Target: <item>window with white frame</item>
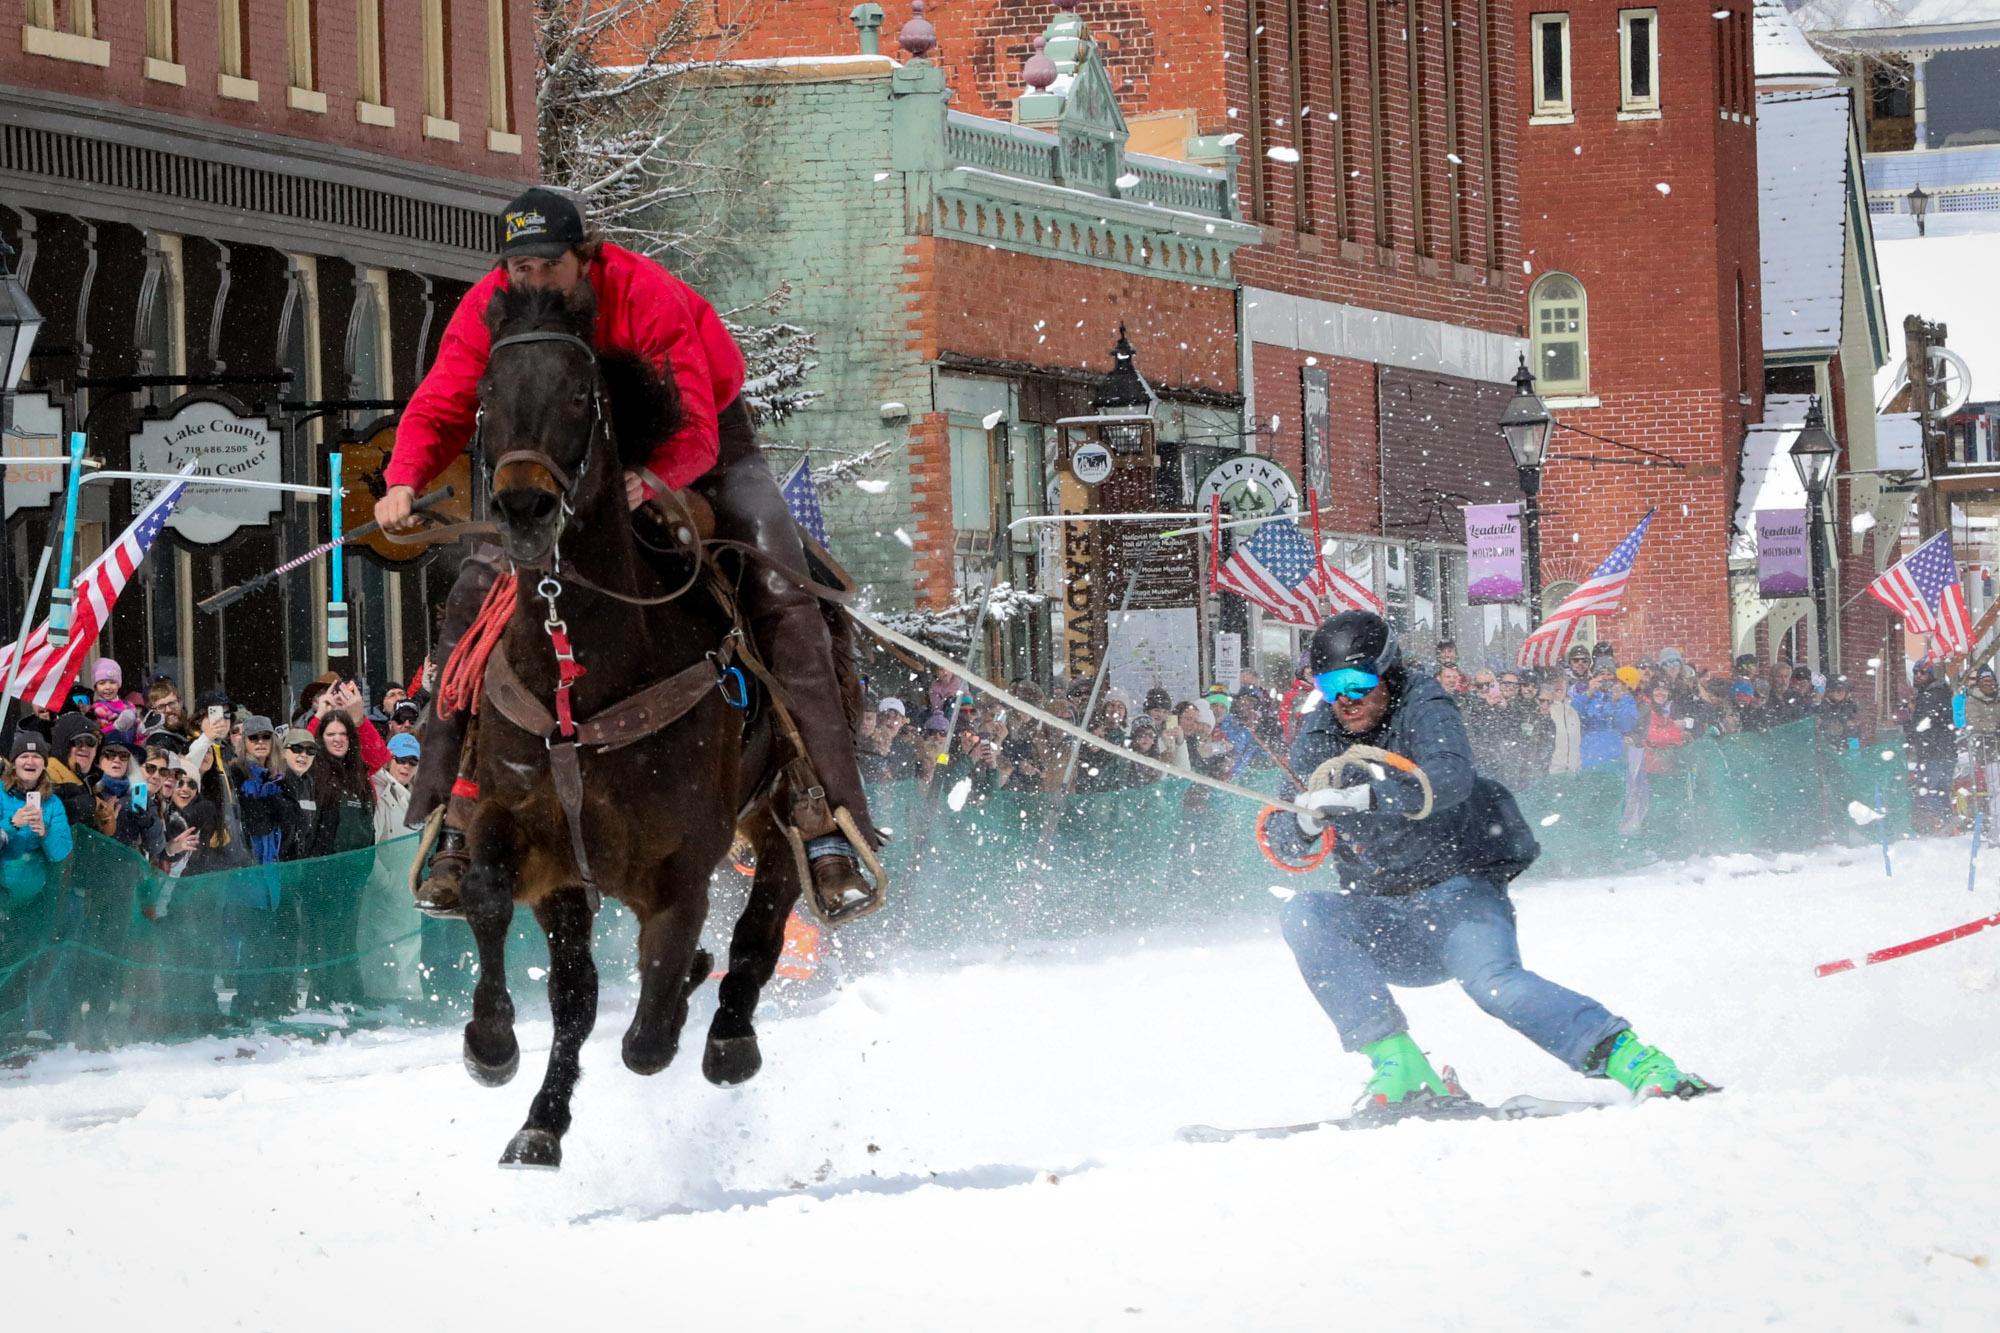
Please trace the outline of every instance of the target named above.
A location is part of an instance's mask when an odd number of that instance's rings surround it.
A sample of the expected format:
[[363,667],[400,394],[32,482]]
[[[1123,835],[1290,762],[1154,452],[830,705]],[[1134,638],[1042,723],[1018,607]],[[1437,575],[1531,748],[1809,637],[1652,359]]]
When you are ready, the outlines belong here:
[[1538,118],[1569,118],[1572,114],[1569,29],[1569,15],[1565,13],[1545,13],[1531,15],[1531,34],[1533,89],[1533,115]]
[[28,27],[85,39],[95,39],[94,0],[37,0],[25,0],[25,21]]
[[146,56],[150,59],[167,63],[177,63],[177,46],[174,17],[174,0],[147,0],[146,17]]
[[449,121],[451,117],[451,85],[448,52],[448,39],[450,31],[449,0],[422,0],[424,68],[425,78],[425,115],[439,121]]
[[1658,13],[1655,8],[1620,10],[1620,110],[1625,113],[1657,114],[1660,108],[1658,61]]
[[247,43],[247,0],[218,0],[218,40],[219,71],[225,78],[250,79]]
[[382,72],[381,0],[357,0],[356,43],[358,62],[357,98],[361,102],[374,105],[385,105]]
[[488,0],[487,32],[488,62],[488,125],[490,130],[502,133],[512,132],[510,101],[511,83],[506,8],[506,0]]
[[288,0],[287,23],[290,81],[290,87],[306,90],[317,90],[314,20],[315,0]]
[[1531,330],[1538,390],[1545,395],[1579,396],[1588,392],[1588,320],[1586,292],[1580,282],[1566,273],[1543,274],[1530,292]]

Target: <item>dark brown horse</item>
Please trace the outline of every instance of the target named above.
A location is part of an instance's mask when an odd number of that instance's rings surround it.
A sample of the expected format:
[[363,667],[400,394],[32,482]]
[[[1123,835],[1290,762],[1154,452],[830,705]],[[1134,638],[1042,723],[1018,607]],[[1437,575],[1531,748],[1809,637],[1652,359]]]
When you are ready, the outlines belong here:
[[[766,711],[738,709],[719,682],[733,622],[705,583],[640,550],[622,478],[679,419],[671,388],[637,360],[596,356],[590,345],[595,299],[584,283],[571,298],[532,289],[502,291],[488,312],[494,347],[481,388],[481,462],[492,469],[492,507],[505,553],[519,571],[517,600],[487,670],[476,749],[481,798],[469,837],[471,861],[462,896],[481,966],[463,1052],[473,1078],[494,1087],[510,1080],[520,1063],[502,953],[516,903],[529,905],[548,936],[554,1043],[543,1085],[500,1162],[513,1166],[558,1167],[583,1043],[594,1026],[599,986],[590,946],[594,887],[626,905],[639,920],[640,999],[623,1041],[623,1060],[637,1074],[657,1073],[674,1059],[692,992],[712,967],[698,943],[708,912],[708,885],[741,820],[756,846],[759,871],[734,936],[702,1070],[716,1084],[741,1083],[761,1065],[751,1015],[780,955],[786,919],[800,892],[797,865],[768,800],[782,759]],[[537,703],[552,720],[561,676],[556,645],[566,639],[578,668],[568,702],[579,732],[580,824],[574,842],[560,778],[562,739],[531,718]],[[648,717],[618,707],[666,679],[682,683],[640,701]]]

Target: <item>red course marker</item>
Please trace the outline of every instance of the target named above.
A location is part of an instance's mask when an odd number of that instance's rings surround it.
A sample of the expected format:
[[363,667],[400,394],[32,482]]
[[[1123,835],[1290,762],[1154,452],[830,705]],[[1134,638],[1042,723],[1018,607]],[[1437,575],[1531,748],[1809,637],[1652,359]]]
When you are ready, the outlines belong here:
[[1889,961],[1927,950],[1977,933],[1991,926],[2000,925],[2000,914],[1979,919],[1924,937],[1870,952],[1858,963],[1853,959],[1838,960],[1819,965],[1815,970],[1815,977],[1824,977],[1852,970],[1859,966],[1866,966]]

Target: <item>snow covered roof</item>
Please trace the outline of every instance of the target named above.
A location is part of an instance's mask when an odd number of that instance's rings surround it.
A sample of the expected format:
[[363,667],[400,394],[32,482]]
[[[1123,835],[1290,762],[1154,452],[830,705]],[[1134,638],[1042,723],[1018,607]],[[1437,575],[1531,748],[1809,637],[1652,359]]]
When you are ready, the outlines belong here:
[[1838,77],[1837,71],[1815,51],[1782,0],[1756,0],[1753,11],[1755,75],[1759,83],[1774,80],[1832,80]]
[[1740,485],[1730,545],[1731,560],[1754,560],[1756,555],[1756,512],[1763,510],[1805,509],[1808,504],[1806,491],[1788,452],[1803,426],[1810,397],[1805,395],[1766,395],[1765,420],[1750,427],[1743,448]]
[[1794,0],[1793,7],[1798,22],[1808,31],[1836,31],[1843,32],[2000,22],[2000,0]]
[[[1958,214],[1930,219],[1928,236],[1916,237],[1912,220],[1906,215],[1886,215],[1875,218],[1878,263],[1886,312],[1899,350],[1903,317],[1912,314],[1947,325],[1946,346],[1966,359],[1971,378],[1971,402],[2000,402],[2000,266],[1992,261],[1998,243],[1991,214],[1980,219],[1983,228],[1970,222],[1970,215]],[[1902,358],[1899,351],[1878,378],[1878,402]]]
[[1870,193],[1892,192],[1905,195],[1913,186],[1921,185],[1929,192],[1956,186],[1991,186],[2000,183],[2000,143],[1889,153],[1869,154],[1864,162]]
[[1761,94],[1758,98],[1757,135],[1761,253],[1763,345],[1767,352],[1834,347],[1840,343],[1847,225],[1847,166],[1849,98],[1845,89],[1821,89],[1803,92]]

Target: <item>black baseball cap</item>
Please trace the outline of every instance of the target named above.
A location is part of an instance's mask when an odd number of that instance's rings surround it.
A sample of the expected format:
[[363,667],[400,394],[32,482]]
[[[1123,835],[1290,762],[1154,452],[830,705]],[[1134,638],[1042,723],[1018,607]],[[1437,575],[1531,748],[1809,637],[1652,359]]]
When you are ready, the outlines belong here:
[[502,215],[502,240],[500,251],[502,259],[525,257],[556,259],[586,239],[582,212],[574,200],[554,190],[538,186],[528,189],[507,205]]

